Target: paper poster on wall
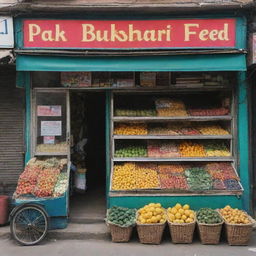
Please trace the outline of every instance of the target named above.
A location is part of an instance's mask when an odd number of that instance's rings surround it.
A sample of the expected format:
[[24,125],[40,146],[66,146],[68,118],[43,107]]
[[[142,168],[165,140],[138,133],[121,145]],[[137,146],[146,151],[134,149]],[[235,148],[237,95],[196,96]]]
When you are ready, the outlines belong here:
[[61,136],[62,134],[62,121],[41,121],[41,136]]
[[38,105],[37,108],[37,116],[61,116],[62,111],[61,110],[61,106],[59,105]]
[[55,144],[55,136],[44,136],[43,139],[43,143],[46,144]]

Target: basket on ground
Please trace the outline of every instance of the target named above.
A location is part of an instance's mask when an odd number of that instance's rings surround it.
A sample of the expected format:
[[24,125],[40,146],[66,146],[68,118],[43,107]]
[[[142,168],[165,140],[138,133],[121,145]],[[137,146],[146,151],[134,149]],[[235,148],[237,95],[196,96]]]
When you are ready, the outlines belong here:
[[137,230],[140,242],[140,243],[147,244],[160,244],[162,239],[163,233],[165,228],[166,222],[164,223],[145,224],[140,224],[142,223],[137,222]]
[[130,239],[132,234],[133,226],[125,227],[121,227],[117,225],[111,223],[107,223],[109,227],[111,235],[112,241],[113,242],[129,242]]
[[218,244],[220,240],[220,238],[223,222],[215,224],[209,224],[201,223],[197,222],[198,224],[200,239],[202,244]]
[[229,245],[248,245],[248,244],[250,240],[253,229],[253,226],[255,222],[248,214],[244,212],[247,216],[248,220],[249,218],[250,223],[246,224],[232,224],[226,221],[224,217],[226,235],[227,239]]
[[193,222],[189,223],[173,223],[169,221],[168,222],[169,229],[171,237],[173,243],[177,243],[187,244],[192,243],[193,239],[194,232],[195,228],[195,223],[196,225],[195,219]]
[[202,244],[218,244],[220,240],[220,237],[223,224],[224,223],[223,219],[219,213],[219,212],[210,208],[202,208],[197,212],[196,217],[199,231],[200,239]]

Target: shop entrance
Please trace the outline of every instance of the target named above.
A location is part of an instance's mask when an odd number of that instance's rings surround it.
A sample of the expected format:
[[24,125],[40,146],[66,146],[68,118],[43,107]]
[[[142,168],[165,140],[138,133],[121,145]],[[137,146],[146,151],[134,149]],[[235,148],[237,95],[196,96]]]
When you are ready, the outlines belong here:
[[106,165],[105,161],[106,157],[105,132],[105,92],[84,92],[70,91],[70,107],[71,141],[71,161],[76,166],[76,170],[73,174],[73,192],[70,198],[70,221],[73,222],[84,223],[102,221],[104,218],[106,211],[105,187],[106,185]]

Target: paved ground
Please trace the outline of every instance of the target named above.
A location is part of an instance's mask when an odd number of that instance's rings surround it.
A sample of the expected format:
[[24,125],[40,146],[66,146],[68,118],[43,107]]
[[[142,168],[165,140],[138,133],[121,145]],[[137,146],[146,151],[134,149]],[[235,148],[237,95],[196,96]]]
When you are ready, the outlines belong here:
[[102,256],[100,255],[109,256],[140,256],[142,255],[153,256],[157,255],[162,256],[237,256],[256,256],[256,233],[254,232],[252,240],[248,246],[229,246],[223,242],[221,244],[213,246],[211,245],[202,245],[197,241],[190,245],[175,245],[169,242],[169,241],[166,237],[161,245],[143,245],[139,243],[135,236],[132,242],[128,243],[118,244],[112,243],[108,240],[47,240],[39,245],[31,247],[22,247],[16,244],[12,240],[6,239],[0,240],[0,256],[33,256],[37,255],[64,256],[68,256],[72,255],[79,256]]

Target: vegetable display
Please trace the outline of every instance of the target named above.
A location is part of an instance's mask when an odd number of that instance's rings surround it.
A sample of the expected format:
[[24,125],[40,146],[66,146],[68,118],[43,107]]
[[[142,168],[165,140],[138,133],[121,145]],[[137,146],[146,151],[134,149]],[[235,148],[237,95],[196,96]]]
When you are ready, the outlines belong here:
[[107,222],[110,223],[114,224],[121,227],[128,227],[134,225],[136,221],[136,210],[134,209],[124,208],[122,207],[114,206],[108,210],[107,218]]
[[192,190],[200,190],[198,191],[204,190],[208,190],[212,188],[212,179],[210,175],[202,168],[192,168],[187,170],[186,169],[185,173],[189,187]]
[[[239,179],[230,163],[223,163],[193,164],[153,163],[140,163],[128,162],[126,163],[114,165],[114,168],[112,180],[112,190],[125,190],[148,189],[166,189],[188,191],[222,190],[240,190],[242,189],[239,183]],[[229,179],[229,177],[237,177],[234,179]],[[228,170],[229,174],[225,174]],[[221,173],[223,169],[224,174]],[[218,175],[215,175],[217,171]],[[220,177],[219,179],[215,177]]]
[[121,143],[117,145],[117,148],[115,152],[115,157],[146,157],[147,155],[147,149],[145,145],[141,143],[137,143],[134,145],[126,143],[121,144]]
[[208,224],[215,224],[223,222],[220,216],[217,211],[214,210],[210,208],[202,208],[197,212],[196,216],[199,223]]

